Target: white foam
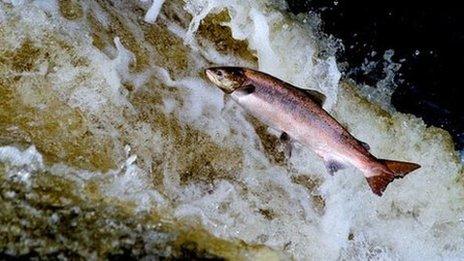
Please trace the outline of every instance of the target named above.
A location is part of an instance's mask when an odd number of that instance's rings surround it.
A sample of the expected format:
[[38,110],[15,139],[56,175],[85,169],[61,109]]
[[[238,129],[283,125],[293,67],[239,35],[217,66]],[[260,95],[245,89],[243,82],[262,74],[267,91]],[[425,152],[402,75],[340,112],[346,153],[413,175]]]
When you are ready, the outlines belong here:
[[4,6],[3,8],[3,3],[0,2],[0,24],[4,22],[6,19],[6,14],[4,10],[3,11]]
[[30,177],[36,172],[43,169],[44,167],[42,155],[38,152],[34,146],[31,146],[27,149],[23,151],[11,146],[0,147],[0,162],[7,164],[7,165],[17,167],[14,169],[8,170],[6,174],[8,178],[13,180],[17,180],[25,184],[26,188],[31,186],[31,182]]
[[257,50],[258,59],[259,63],[259,68],[264,71],[271,74],[275,75],[279,75],[283,72],[279,69],[280,62],[279,59],[274,52],[270,44],[269,33],[269,27],[265,17],[261,12],[258,12],[254,7],[250,11],[250,16],[253,22],[253,31],[249,40],[250,48]]
[[147,172],[139,168],[135,163],[137,156],[132,154],[125,162],[121,171],[115,172],[110,172],[110,176],[102,185],[101,190],[109,197],[117,199],[123,199],[127,201],[136,203],[136,211],[144,211],[149,210],[155,207],[160,207],[166,203],[166,201],[162,195],[153,187],[150,177]]
[[149,23],[154,23],[156,20],[158,16],[162,6],[165,0],[153,0],[151,6],[147,12],[144,18],[145,21]]
[[[119,170],[111,170],[107,173],[103,174],[99,173],[92,173],[87,171],[74,169],[62,164],[47,166],[43,163],[42,156],[33,145],[23,151],[11,146],[0,147],[0,161],[10,167],[7,172],[8,178],[20,181],[28,187],[32,184],[31,177],[39,171],[48,171],[54,175],[60,176],[80,182],[87,180],[96,180],[105,181],[100,184],[100,188],[103,193],[109,197],[117,199],[125,198],[124,200],[132,201],[137,203],[136,211],[144,211],[149,210],[156,206],[158,207],[163,206],[166,202],[163,196],[155,190],[151,183],[148,173],[141,169],[135,164],[138,155],[130,155]],[[18,168],[9,169],[14,166]]]
[[43,0],[41,1],[33,1],[33,4],[41,9],[41,10],[50,15],[56,15],[60,12],[59,11],[58,1],[54,0],[49,0],[43,1]]
[[395,108],[391,104],[391,97],[397,86],[397,72],[400,68],[401,64],[393,61],[394,51],[392,50],[386,50],[383,56],[383,61],[370,61],[366,58],[360,69],[363,73],[368,74],[381,62],[383,66],[383,72],[385,73],[385,77],[377,82],[376,86],[372,86],[364,85],[359,86],[362,94],[370,101],[379,105],[381,108],[390,112],[396,112]]
[[[221,142],[230,133],[228,128],[223,125],[227,124],[220,116],[224,107],[223,93],[216,88],[211,86],[198,78],[186,78],[177,80],[173,80],[169,74],[168,71],[162,68],[157,68],[157,74],[161,81],[168,86],[186,91],[187,95],[183,99],[184,105],[177,109],[177,117],[182,120],[182,122],[193,125],[209,134],[211,138],[217,142]],[[168,99],[164,101],[164,110],[168,113],[172,112],[172,102],[175,102]]]
[[[114,66],[117,71],[123,76],[121,77],[128,77],[129,73],[129,66],[131,62],[133,62],[134,58],[133,54],[124,47],[121,42],[118,36],[114,38],[114,43],[116,47],[117,51],[117,55],[115,59],[113,59]],[[114,80],[119,82],[122,80],[116,79]]]
[[12,4],[14,6],[18,6],[22,5],[27,1],[25,0],[1,0],[5,3]]
[[163,99],[163,104],[164,112],[167,114],[169,114],[173,112],[176,108],[178,106],[176,101],[174,99],[170,98],[167,98]]
[[[461,197],[462,188],[456,186],[453,181],[460,172],[460,166],[455,163],[446,164],[447,178],[435,176],[436,171],[425,165],[410,177],[392,184],[388,195],[380,199],[372,196],[361,174],[353,168],[343,171],[334,178],[320,177],[325,180],[321,188],[326,203],[324,215],[318,218],[305,193],[298,195],[299,191],[295,184],[286,182],[280,178],[273,180],[266,180],[262,177],[281,177],[288,174],[282,171],[263,173],[260,168],[271,169],[269,162],[262,159],[262,154],[248,147],[245,163],[246,167],[238,177],[247,183],[260,197],[256,198],[247,193],[245,203],[240,196],[230,200],[240,205],[240,210],[228,207],[229,215],[203,210],[200,215],[203,223],[219,235],[228,236],[232,235],[258,243],[262,234],[274,237],[267,244],[283,247],[291,238],[294,245],[289,247],[298,259],[307,256],[329,259],[363,257],[384,258],[426,259],[443,255],[443,245],[452,244],[454,250],[448,252],[447,257],[459,257],[463,252],[450,238],[458,238],[458,234],[449,229],[453,227],[459,231],[462,224],[455,222],[448,227],[442,227],[447,235],[436,240],[448,243],[434,246],[429,243],[434,241],[424,233],[430,228],[418,226],[415,220],[406,213],[418,211],[427,219],[423,207],[424,201],[437,206],[426,209],[432,213],[444,212],[451,206],[438,199],[430,201],[435,196],[421,200],[417,197],[417,191],[428,191],[425,196],[432,192],[446,194],[448,199],[454,201]],[[365,112],[350,100],[339,101],[344,105],[334,106],[338,90],[338,82],[340,75],[333,57],[322,59],[316,58],[317,63],[312,63],[317,48],[306,48],[311,41],[303,42],[306,34],[298,34],[298,29],[290,28],[279,36],[279,28],[273,27],[272,33],[268,29],[280,16],[264,12],[258,5],[235,6],[236,2],[211,1],[203,5],[196,2],[194,17],[190,29],[194,30],[207,11],[213,12],[223,6],[228,9],[231,16],[231,22],[227,23],[236,39],[245,39],[251,43],[250,47],[257,50],[260,68],[302,85],[306,82],[330,95],[334,94],[329,101],[336,115],[359,137],[367,137],[376,155],[397,158],[421,163],[434,161],[437,153],[446,157],[446,153],[431,141],[425,141],[423,123],[400,117],[394,120],[405,123],[394,128],[386,126],[386,121],[380,119],[374,114]],[[291,160],[294,168],[303,173],[309,171],[323,174],[325,171],[319,159],[302,147]],[[277,228],[271,227],[250,209],[257,209],[249,205],[252,201],[260,205],[269,204],[271,208],[286,213],[278,218],[285,230],[279,238]],[[288,209],[277,201],[266,201],[266,184],[284,188],[285,194],[280,198],[295,209]],[[450,211],[442,217],[435,216],[429,220],[430,225],[445,222],[444,216],[456,216],[457,212]],[[454,187],[457,192],[446,192],[435,186],[429,186],[436,183],[447,184],[443,187]],[[392,204],[402,209],[398,217],[389,214]],[[428,143],[424,151],[413,144]],[[315,222],[309,225],[306,220],[307,216],[315,218]],[[224,200],[229,203],[228,197],[233,197],[234,193],[228,193]],[[230,222],[230,215],[234,216],[239,223]],[[404,233],[408,233],[407,240],[410,244],[404,243]],[[354,234],[354,240],[348,241],[350,232]],[[188,216],[188,211],[184,207],[182,213]],[[425,152],[434,150],[434,156]],[[420,159],[419,155],[432,158]],[[276,189],[270,189],[276,197]],[[410,144],[411,148],[405,148],[405,144]],[[402,148],[401,152],[392,148]],[[401,247],[395,242],[403,242]],[[235,21],[236,17],[240,17],[240,21]],[[213,224],[209,223],[213,220],[217,221]]]
[[110,24],[110,19],[108,15],[102,8],[100,5],[92,1],[90,2],[89,3],[89,8],[94,15],[95,17],[98,21],[104,28],[108,28],[108,27]]
[[[92,131],[113,139],[115,156],[121,156],[117,169],[104,173],[77,170],[61,164],[46,167],[51,173],[81,182],[97,181],[104,196],[135,203],[139,211],[160,207],[164,214],[189,221],[202,223],[205,229],[220,237],[243,240],[248,243],[264,244],[292,255],[297,259],[403,259],[407,260],[454,259],[464,258],[463,225],[461,217],[464,194],[462,186],[456,181],[463,173],[456,155],[444,146],[446,140],[442,134],[427,129],[421,120],[401,114],[394,114],[393,118],[375,113],[338,86],[340,75],[334,56],[320,57],[320,45],[310,29],[289,19],[264,1],[216,0],[186,1],[185,9],[193,16],[190,25],[186,29],[174,21],[165,21],[173,35],[181,36],[189,46],[188,58],[193,60],[178,76],[171,76],[165,68],[151,64],[146,72],[134,74],[128,69],[135,56],[116,38],[114,48],[110,47],[104,53],[93,47],[88,27],[76,27],[77,23],[60,18],[58,10],[40,5],[21,7],[14,10],[21,24],[12,28],[2,48],[16,49],[27,36],[40,46],[52,43],[44,35],[55,36],[72,46],[71,51],[65,51],[58,45],[52,54],[60,55],[45,79],[53,88],[52,94],[68,105],[79,109],[89,122]],[[276,166],[266,153],[246,113],[220,91],[198,76],[199,72],[211,63],[234,65],[242,58],[222,54],[198,39],[196,32],[201,22],[208,14],[221,11],[224,7],[229,11],[232,20],[224,25],[230,26],[234,38],[256,43],[249,46],[257,53],[260,68],[302,87],[310,87],[324,92],[328,97],[327,108],[357,137],[369,143],[375,156],[418,162],[423,167],[409,176],[390,185],[382,199],[372,195],[361,173],[353,168],[347,168],[331,178],[327,175],[322,161],[312,152],[297,144],[287,166]],[[177,173],[178,157],[164,152],[176,137],[168,136],[156,125],[138,118],[121,85],[127,81],[146,91],[162,97],[156,113],[167,113],[177,118],[184,125],[206,134],[221,147],[240,151],[243,156],[231,156],[222,166],[229,178],[215,178],[210,182],[188,181],[186,185],[181,182],[181,173]],[[119,2],[113,2],[112,11],[131,31],[151,62],[154,58],[153,47],[146,43],[139,23],[142,19]],[[309,189],[292,181],[302,177],[316,181],[322,186]],[[73,65],[72,54],[86,59],[85,65]],[[10,148],[1,156],[8,160],[10,154],[25,156]],[[326,206],[319,206],[312,200],[315,195],[321,196]],[[162,179],[161,192],[154,188],[154,180]],[[160,164],[161,173],[152,171],[153,163]],[[182,128],[178,131],[183,135],[189,135]],[[129,142],[131,150],[123,149]],[[30,74],[31,78],[45,76]],[[160,15],[157,19],[169,19]],[[149,81],[154,76],[158,81]]]
[[101,110],[107,104],[108,100],[107,98],[101,95],[96,91],[83,86],[75,89],[71,95],[69,102],[71,106],[80,108],[84,110],[97,111]]
[[27,150],[22,151],[15,147],[9,146],[0,147],[0,162],[7,163],[13,166],[21,167],[25,166],[29,166],[32,171],[39,170],[43,168],[43,159],[41,155],[34,146],[30,146]]

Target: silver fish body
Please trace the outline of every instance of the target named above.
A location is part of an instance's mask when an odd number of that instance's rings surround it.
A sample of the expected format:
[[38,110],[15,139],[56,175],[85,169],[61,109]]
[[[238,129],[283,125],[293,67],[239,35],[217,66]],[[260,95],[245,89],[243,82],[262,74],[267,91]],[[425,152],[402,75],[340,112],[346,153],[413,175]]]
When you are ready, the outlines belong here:
[[401,178],[410,172],[420,167],[418,164],[405,162],[378,159],[368,152],[368,145],[356,139],[339,123],[322,108],[323,95],[314,91],[309,91],[298,88],[267,74],[250,69],[237,67],[216,67],[205,70],[207,77],[225,92],[231,95],[232,99],[254,116],[271,127],[280,131],[291,139],[300,143],[310,148],[324,160],[329,173],[332,174],[347,165],[351,165],[362,171],[374,193],[380,196],[390,182],[397,178]]

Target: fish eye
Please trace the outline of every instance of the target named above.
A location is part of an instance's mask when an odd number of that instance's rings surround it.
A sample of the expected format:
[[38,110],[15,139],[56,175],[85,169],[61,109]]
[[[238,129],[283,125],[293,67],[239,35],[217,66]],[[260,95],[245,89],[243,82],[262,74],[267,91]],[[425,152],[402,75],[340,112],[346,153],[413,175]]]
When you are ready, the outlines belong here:
[[218,76],[222,76],[223,74],[222,70],[218,70],[217,73]]

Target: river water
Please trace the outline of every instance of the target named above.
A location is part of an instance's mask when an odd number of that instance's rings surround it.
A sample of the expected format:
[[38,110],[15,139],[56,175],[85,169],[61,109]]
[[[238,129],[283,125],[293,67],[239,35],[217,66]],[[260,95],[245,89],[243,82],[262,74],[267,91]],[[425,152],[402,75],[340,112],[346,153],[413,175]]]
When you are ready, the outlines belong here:
[[[2,0],[0,4],[0,192],[1,221],[0,246],[3,256],[82,257],[97,259],[119,256],[146,257],[221,257],[230,259],[401,260],[464,259],[463,168],[448,132],[434,127],[427,127],[420,118],[396,112],[389,104],[389,89],[370,93],[350,79],[343,79],[334,55],[341,44],[319,31],[318,16],[290,15],[283,1],[207,0],[165,1],[104,1]],[[332,177],[328,175],[321,160],[309,150],[297,144],[291,158],[286,158],[276,137],[205,80],[203,69],[214,65],[233,65],[257,68],[299,86],[319,90],[328,97],[324,107],[355,136],[368,144],[376,157],[417,162],[422,168],[390,185],[382,198],[373,195],[361,173],[353,168],[344,169]]]

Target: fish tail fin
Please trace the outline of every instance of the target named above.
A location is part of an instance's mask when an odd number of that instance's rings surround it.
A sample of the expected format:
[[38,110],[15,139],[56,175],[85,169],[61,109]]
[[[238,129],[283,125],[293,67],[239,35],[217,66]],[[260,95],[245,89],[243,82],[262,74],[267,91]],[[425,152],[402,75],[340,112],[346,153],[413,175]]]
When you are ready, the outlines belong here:
[[369,185],[374,194],[381,196],[390,182],[391,182],[395,179],[402,178],[411,172],[421,167],[420,165],[414,163],[397,161],[388,160],[380,159],[380,161],[387,167],[389,171],[381,169],[374,172],[376,173],[369,173],[373,176],[366,178]]
[[396,178],[402,178],[411,172],[421,167],[419,164],[408,162],[396,161],[381,159],[379,160],[384,163],[387,167],[387,168],[391,170]]

